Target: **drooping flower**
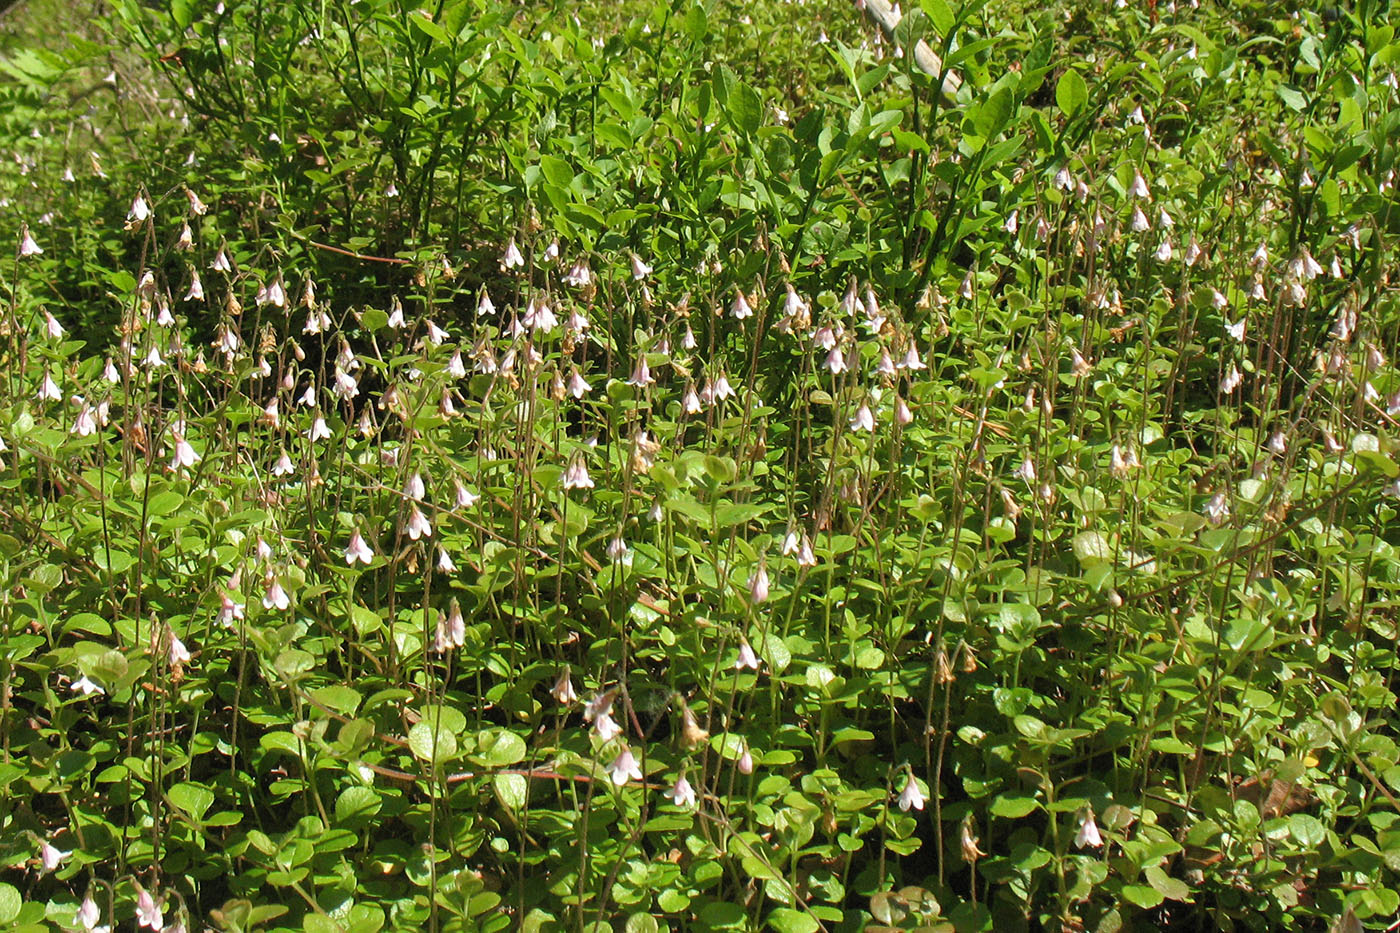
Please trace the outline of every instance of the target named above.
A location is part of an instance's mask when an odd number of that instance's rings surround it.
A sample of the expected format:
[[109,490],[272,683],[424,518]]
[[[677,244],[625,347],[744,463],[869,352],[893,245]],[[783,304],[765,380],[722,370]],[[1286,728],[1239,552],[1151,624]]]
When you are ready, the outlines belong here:
[[584,721],[592,721],[598,716],[608,714],[612,708],[617,692],[616,688],[606,691],[594,693],[585,706],[584,713]]
[[457,568],[448,550],[443,546],[439,545],[437,552],[437,569],[440,573],[451,574],[456,572]]
[[174,434],[175,443],[174,452],[170,465],[171,471],[184,467],[191,467],[201,458],[183,435]]
[[754,604],[761,604],[769,598],[769,577],[766,568],[766,561],[761,557],[759,564],[749,579],[748,584],[750,599]]
[[1311,281],[1323,273],[1323,268],[1315,259],[1305,244],[1300,251],[1290,262],[1288,266],[1289,272],[1297,278],[1307,281]]
[[168,657],[169,666],[176,667],[189,662],[192,658],[188,649],[180,638],[172,632],[169,633]]
[[586,260],[580,259],[575,262],[564,276],[563,281],[572,287],[581,288],[588,287],[592,281],[592,273]]
[[307,432],[308,438],[313,442],[323,439],[331,438],[332,434],[323,415],[318,413],[314,419],[311,427]]
[[402,303],[398,296],[391,296],[390,309],[386,326],[395,329],[403,329],[407,324]]
[[917,782],[912,774],[907,775],[905,784],[899,796],[898,805],[901,811],[908,812],[911,808],[922,811],[925,806],[925,800],[920,791]]
[[496,308],[487,290],[483,288],[479,297],[476,311],[477,317],[490,315],[495,313]]
[[738,655],[733,667],[737,670],[751,669],[756,671],[759,670],[761,664],[760,660],[747,640],[742,640],[738,650]]
[[586,488],[591,489],[595,485],[588,473],[586,465],[581,457],[574,460],[562,475],[561,480],[561,485],[565,490]]
[[801,567],[810,567],[815,566],[817,562],[814,554],[812,542],[808,535],[804,532],[801,537],[800,545],[796,557],[796,562]]
[[48,371],[46,371],[36,396],[39,400],[51,400],[56,401],[62,398],[62,392]]
[[875,429],[875,420],[873,414],[867,403],[862,403],[858,408],[855,414],[850,420],[850,428],[854,431],[864,431],[873,433]]
[[576,399],[581,399],[591,391],[592,387],[584,378],[575,366],[571,371],[567,387],[567,392]]
[[348,566],[353,566],[358,561],[368,566],[373,560],[374,553],[365,540],[358,528],[353,534],[344,555]]
[[421,537],[430,537],[432,533],[431,523],[415,503],[411,505],[408,518],[404,526],[404,531],[411,540],[417,540]]
[[472,492],[463,484],[458,480],[454,480],[455,488],[455,508],[460,509],[469,508],[479,500],[480,496]]
[[632,561],[632,554],[626,543],[625,539],[619,535],[612,538],[607,545],[606,554],[611,562],[617,564],[630,565]]
[[714,379],[712,392],[715,401],[721,401],[735,396],[736,392],[730,384],[725,373],[722,370]]
[[42,254],[43,250],[34,239],[26,223],[21,226],[21,241],[18,252],[19,258],[26,258]]
[[138,194],[134,199],[127,216],[126,229],[131,230],[150,217],[151,211],[148,203],[142,194]]
[[290,604],[289,598],[279,579],[274,577],[269,582],[262,598],[263,608],[270,609],[286,610]]
[[594,730],[602,741],[606,742],[621,734],[622,730],[621,726],[615,721],[610,712],[601,712],[594,718],[593,725]]
[[74,681],[70,684],[70,688],[73,692],[86,696],[91,696],[95,694],[105,694],[105,689],[99,684],[91,680],[87,675],[83,675],[78,680]]
[[626,784],[629,779],[641,780],[643,776],[639,765],[630,748],[624,747],[609,766],[608,771],[613,784],[620,787]]
[[1307,300],[1307,290],[1300,280],[1293,278],[1288,278],[1284,286],[1284,305],[1292,307],[1304,306]]
[[245,618],[245,604],[237,601],[231,593],[226,592],[221,595],[221,605],[219,613],[219,622],[226,627],[231,627],[236,620],[241,620]]
[[710,734],[700,726],[694,714],[689,707],[682,702],[682,739],[687,747],[692,748],[706,741]]
[[1238,388],[1242,381],[1242,374],[1232,360],[1230,367],[1221,379],[1219,386],[1221,394],[1231,394]]
[[465,622],[457,601],[454,597],[447,614],[439,612],[434,644],[437,651],[443,653],[454,647],[459,648],[464,646],[466,638]]
[[[517,268],[524,266],[524,259],[517,246],[513,236],[509,241],[500,261],[500,267],[502,271],[507,271]],[[479,306],[478,313],[483,313]]]
[[1129,193],[1132,197],[1146,200],[1150,200],[1150,193],[1148,184],[1141,172],[1135,169],[1134,172],[1134,177],[1129,189]]
[[839,346],[832,348],[826,359],[825,366],[834,376],[846,371],[847,367],[845,356]]
[[521,324],[533,333],[550,333],[558,327],[558,319],[547,302],[543,297],[535,297],[529,302]]
[[786,318],[797,320],[807,313],[809,309],[807,304],[798,294],[790,282],[786,287],[786,296],[784,304],[784,314]]
[[635,387],[645,387],[651,385],[655,381],[650,372],[644,353],[639,353],[632,373],[626,382]]
[[40,847],[40,856],[44,873],[56,870],[73,852],[69,851],[62,851],[45,840]]
[[678,807],[687,808],[694,806],[697,800],[697,794],[683,772],[678,777],[673,786],[662,794],[669,799]]
[[742,752],[737,762],[737,767],[741,774],[751,775],[755,767],[755,763],[750,749],[746,743],[744,743]]
[[163,926],[163,913],[161,905],[157,903],[148,891],[142,888],[138,894],[136,913],[139,926],[148,928],[152,930],[161,930]]
[[65,335],[65,330],[53,315],[45,308],[43,312],[45,323],[45,329],[48,336],[52,339],[60,339]]
[[97,432],[97,425],[93,416],[93,411],[91,405],[84,401],[80,410],[70,430],[79,436],[89,436]]
[[642,260],[637,254],[631,253],[631,267],[634,280],[640,281],[645,278],[653,272],[653,268]]
[[570,705],[578,700],[578,696],[572,683],[570,666],[565,665],[550,690],[551,694],[560,705]]
[[962,821],[960,827],[960,852],[964,861],[971,863],[986,855],[978,846],[979,839],[974,832],[973,815],[970,811]]
[[753,311],[747,299],[742,290],[736,288],[736,296],[730,307],[730,313],[733,318],[737,320],[743,320],[753,315]]
[[1225,491],[1219,491],[1206,504],[1203,509],[1206,516],[1213,524],[1219,525],[1224,523],[1230,516],[1230,510]]
[[1103,846],[1103,841],[1092,806],[1087,806],[1079,813],[1078,826],[1074,842],[1076,848],[1097,848]]
[[100,911],[90,892],[85,897],[75,914],[75,919],[84,930],[89,931],[95,930],[100,919]]

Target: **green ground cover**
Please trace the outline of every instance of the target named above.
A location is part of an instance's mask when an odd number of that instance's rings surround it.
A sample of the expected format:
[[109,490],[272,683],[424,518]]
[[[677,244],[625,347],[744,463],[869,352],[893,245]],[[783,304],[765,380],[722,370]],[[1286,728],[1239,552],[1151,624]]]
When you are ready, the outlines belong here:
[[[1400,757],[1396,721],[1400,373],[1396,251],[1400,49],[1389,4],[919,2],[886,37],[854,7],[833,1],[506,4],[493,0],[188,0],[72,5],[29,0],[0,15],[0,214],[14,238],[0,272],[0,923],[13,930],[618,930],[1386,930],[1400,913]],[[956,88],[914,66],[920,40],[959,78]]]

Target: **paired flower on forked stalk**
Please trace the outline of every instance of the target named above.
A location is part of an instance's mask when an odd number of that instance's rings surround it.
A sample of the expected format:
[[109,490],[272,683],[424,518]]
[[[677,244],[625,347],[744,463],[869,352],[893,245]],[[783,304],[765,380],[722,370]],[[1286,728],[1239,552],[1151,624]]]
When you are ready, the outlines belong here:
[[453,598],[448,613],[444,614],[439,611],[434,641],[435,650],[439,653],[445,653],[452,648],[464,647],[466,634],[464,620],[457,599]]
[[577,455],[561,477],[561,485],[564,490],[577,489],[592,489],[595,485],[589,474],[582,455]]

